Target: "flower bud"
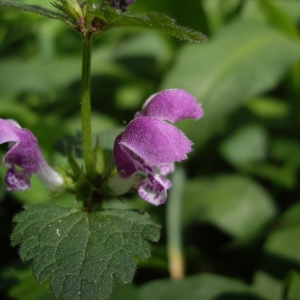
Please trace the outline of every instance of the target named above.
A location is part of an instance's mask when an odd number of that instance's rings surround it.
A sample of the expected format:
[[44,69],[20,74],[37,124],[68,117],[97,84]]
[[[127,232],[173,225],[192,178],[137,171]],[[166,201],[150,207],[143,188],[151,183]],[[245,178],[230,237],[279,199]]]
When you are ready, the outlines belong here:
[[119,9],[123,11],[124,13],[127,10],[128,6],[129,6],[135,2],[137,0],[106,0],[106,2],[108,2],[112,3],[111,6],[111,7]]
[[81,7],[77,1],[75,0],[60,0],[60,1],[62,4],[63,5],[55,4],[56,8],[60,9],[62,11],[66,14],[78,24],[78,23],[82,23],[83,18],[84,20],[84,15]]

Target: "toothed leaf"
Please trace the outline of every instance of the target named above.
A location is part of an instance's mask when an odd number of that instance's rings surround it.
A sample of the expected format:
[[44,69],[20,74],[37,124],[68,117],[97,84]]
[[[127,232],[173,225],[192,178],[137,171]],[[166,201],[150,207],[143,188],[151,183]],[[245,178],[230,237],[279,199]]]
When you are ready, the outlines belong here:
[[33,264],[33,274],[38,281],[49,279],[50,287],[55,299],[107,299],[116,281],[127,284],[132,281],[136,268],[135,256],[145,259],[150,256],[150,248],[148,241],[156,242],[159,238],[159,227],[150,220],[147,214],[131,210],[119,210],[115,209],[89,212],[76,208],[71,209],[49,203],[33,204],[25,206],[25,210],[17,215],[14,220],[17,223],[11,237],[13,245],[20,244],[20,255],[23,261],[31,260]]

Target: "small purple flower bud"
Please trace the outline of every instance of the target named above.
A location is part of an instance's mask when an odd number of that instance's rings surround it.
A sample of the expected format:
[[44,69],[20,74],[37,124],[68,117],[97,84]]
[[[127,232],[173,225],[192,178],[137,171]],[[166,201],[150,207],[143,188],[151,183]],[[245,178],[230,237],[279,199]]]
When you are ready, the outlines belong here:
[[138,194],[146,201],[155,205],[160,205],[166,201],[167,191],[171,186],[171,182],[162,176],[174,171],[174,161],[178,162],[187,158],[186,154],[191,151],[192,142],[186,138],[184,134],[174,126],[164,121],[176,122],[182,119],[187,118],[198,120],[203,114],[202,108],[196,101],[194,97],[184,90],[173,89],[163,91],[148,98],[143,107],[142,111],[136,113],[135,117],[128,125],[124,131],[119,134],[115,141],[113,154],[118,174],[122,179],[129,179],[135,172],[142,172],[147,177],[141,180],[138,186]]
[[[8,150],[6,154],[3,158],[3,165],[8,168],[5,179],[8,191],[23,190],[30,188],[30,177],[34,172],[47,188],[55,190],[63,183],[62,177],[47,164],[40,151],[36,138],[29,130],[21,128],[19,124],[13,120],[8,120],[0,119],[0,144],[8,142]],[[16,170],[15,166],[22,168]]]
[[111,6],[111,7],[119,9],[123,11],[124,13],[127,10],[128,6],[129,6],[135,2],[137,0],[106,0],[106,2],[108,2],[112,3]]

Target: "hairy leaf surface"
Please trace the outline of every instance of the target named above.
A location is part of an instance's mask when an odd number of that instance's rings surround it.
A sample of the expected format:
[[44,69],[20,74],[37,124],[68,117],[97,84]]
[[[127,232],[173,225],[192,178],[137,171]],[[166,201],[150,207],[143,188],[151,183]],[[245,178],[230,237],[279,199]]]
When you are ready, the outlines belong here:
[[198,42],[201,41],[206,41],[206,37],[201,33],[194,30],[190,29],[177,25],[173,19],[169,17],[162,14],[150,12],[141,16],[133,16],[121,13],[109,7],[105,6],[100,9],[89,11],[93,14],[98,17],[106,23],[105,27],[103,27],[103,30],[107,30],[118,27],[122,27],[139,28],[156,30],[165,33],[169,34],[179,39]]
[[21,244],[20,249],[21,258],[25,261],[33,259],[33,273],[37,280],[41,281],[49,278],[52,292],[57,299],[106,299],[110,293],[116,280],[125,284],[132,281],[136,268],[135,256],[145,259],[150,256],[150,247],[147,241],[159,241],[159,226],[152,223],[145,213],[129,210],[107,210],[87,212],[77,208],[71,209],[47,203],[24,206],[25,210],[17,215],[14,220],[17,224],[12,235],[12,241],[13,245]]

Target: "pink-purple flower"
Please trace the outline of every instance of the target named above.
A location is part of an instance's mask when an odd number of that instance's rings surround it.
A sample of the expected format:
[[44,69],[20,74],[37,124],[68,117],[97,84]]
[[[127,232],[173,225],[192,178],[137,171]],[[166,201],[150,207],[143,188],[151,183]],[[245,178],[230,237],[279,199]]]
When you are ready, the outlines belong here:
[[[34,172],[47,188],[55,190],[64,182],[61,176],[49,166],[43,157],[38,145],[37,139],[35,137],[28,129],[21,128],[19,124],[13,120],[9,120],[0,119],[0,144],[4,143],[8,143],[8,150],[3,159],[3,165],[8,168],[5,179],[8,191],[23,190],[30,188],[30,178]],[[16,168],[17,165],[20,168]]]
[[137,189],[140,196],[146,201],[155,205],[159,205],[165,202],[167,197],[167,191],[171,186],[171,181],[162,176],[174,171],[174,161],[178,162],[187,158],[186,154],[191,151],[192,142],[179,130],[173,125],[165,121],[174,123],[180,120],[187,118],[198,120],[203,114],[202,108],[196,101],[194,97],[184,90],[176,89],[169,89],[153,95],[146,101],[141,111],[137,113],[134,118],[128,125],[124,131],[119,134],[115,141],[113,155],[118,174],[122,179],[129,179],[137,172],[144,174],[144,178],[139,182]]

